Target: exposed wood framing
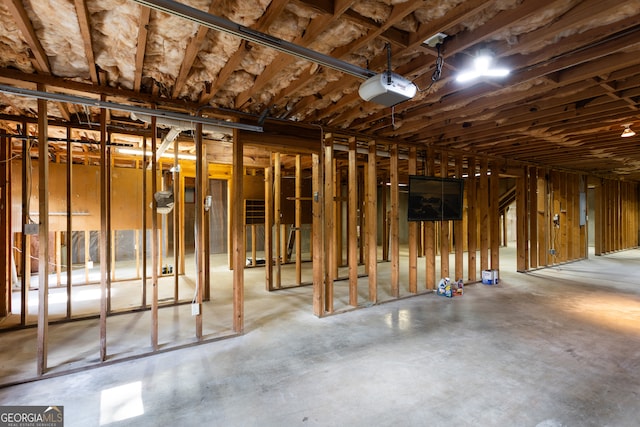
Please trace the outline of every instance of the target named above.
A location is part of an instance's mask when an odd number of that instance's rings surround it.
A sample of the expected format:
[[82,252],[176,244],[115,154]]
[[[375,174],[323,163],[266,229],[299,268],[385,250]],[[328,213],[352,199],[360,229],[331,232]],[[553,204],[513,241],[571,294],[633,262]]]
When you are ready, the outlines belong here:
[[490,201],[489,199],[490,209],[489,215],[490,221],[490,231],[491,269],[495,270],[499,270],[500,266],[499,257],[501,240],[500,237],[500,231],[499,196],[500,198],[499,189],[500,169],[499,165],[494,163],[491,168],[490,187]]
[[49,163],[48,140],[47,102],[43,100],[38,100],[38,178],[39,221],[38,236],[39,249],[38,254],[38,315],[37,338],[37,373],[40,377],[47,372],[49,317],[49,201]]
[[[323,284],[315,283],[319,288],[318,292],[322,291],[322,294],[318,296],[321,311],[319,315],[326,313],[332,313],[334,310],[333,295],[334,285],[334,280],[337,276],[337,265],[336,255],[337,247],[342,245],[338,241],[334,232],[338,227],[334,222],[336,215],[338,202],[334,200],[336,187],[335,182],[336,174],[334,169],[333,146],[333,139],[330,135],[324,143],[323,159],[324,164],[319,165],[318,168],[323,168],[324,172],[323,177],[324,181],[320,180],[319,176],[314,177],[320,181],[318,183],[319,191],[323,191],[323,207],[324,215],[322,216],[324,233],[321,237],[319,229],[314,233],[314,237],[323,238],[324,267]],[[317,211],[321,211],[317,203],[313,203]],[[314,249],[314,253],[318,258],[319,256]],[[325,186],[320,188],[323,181]],[[317,175],[321,174],[318,170]]]
[[302,162],[301,155],[297,154],[295,161],[295,237],[295,250],[296,256],[295,260],[296,266],[296,284],[299,285],[302,283],[302,235],[301,231],[302,223]]
[[468,270],[468,281],[473,282],[477,281],[477,242],[478,232],[477,209],[477,190],[476,167],[476,161],[474,157],[467,158],[468,168],[468,177],[465,188],[466,202],[468,207],[467,214],[468,227],[467,232]]
[[397,298],[400,296],[400,271],[399,258],[400,254],[399,245],[399,180],[398,159],[399,157],[397,144],[392,144],[390,148],[390,198],[391,202],[390,235],[391,252],[390,250],[391,264],[391,295]]
[[265,287],[268,292],[274,289],[273,284],[273,223],[274,225],[273,216],[274,209],[273,202],[273,194],[274,196],[272,167],[270,166],[265,168],[265,230],[264,245],[265,267]]
[[[435,223],[431,221],[424,222],[425,232],[425,260],[426,280],[425,285],[427,290],[436,290],[436,280],[435,261],[436,257],[435,250]],[[435,172],[435,154],[433,149],[430,145],[427,149],[427,154],[425,176],[434,176]]]
[[11,267],[13,262],[12,255],[11,211],[11,169],[12,165],[11,160],[11,140],[4,132],[0,132],[0,243],[0,272],[0,301],[0,317],[6,317],[11,311],[11,287],[12,289]]
[[[454,232],[455,264],[455,278],[456,280],[464,278],[464,266],[463,262],[464,258],[464,244],[463,221],[459,220],[453,222]],[[455,160],[455,174],[457,179],[462,179],[463,175],[464,160],[462,156],[458,155]],[[464,208],[463,210],[463,217],[464,215]]]
[[349,139],[348,168],[348,220],[347,224],[348,234],[348,256],[349,278],[349,304],[356,307],[358,303],[358,243],[358,188],[357,147],[355,138]]
[[[408,223],[409,243],[408,241],[409,249],[409,291],[412,293],[417,293],[417,264],[418,242],[418,222],[412,221]],[[409,175],[416,175],[417,171],[417,148],[412,146],[409,152],[409,158],[408,171]]]
[[243,142],[237,130],[234,130],[233,159],[233,183],[232,187],[234,204],[231,211],[234,219],[233,224],[233,262],[234,266],[233,281],[233,330],[237,333],[242,333],[244,330],[244,264],[245,260],[244,227],[245,222],[244,215],[244,203],[238,202],[244,200],[243,195],[243,178],[244,174],[243,155]]
[[158,350],[158,345],[159,324],[158,317],[158,273],[159,269],[158,238],[158,225],[157,204],[154,195],[158,188],[157,183],[157,121],[155,116],[152,117],[151,130],[152,134],[151,139],[151,182],[152,226],[151,233],[152,275],[151,280],[152,290],[151,313],[151,343],[153,350]]
[[109,221],[109,200],[108,183],[109,179],[108,162],[108,154],[106,124],[106,111],[101,108],[100,119],[100,222],[100,238],[99,245],[100,267],[100,285],[101,289],[100,308],[100,361],[106,361],[107,357],[107,317],[109,308],[108,305],[110,297],[109,292],[110,281],[109,276]]
[[373,303],[377,303],[377,254],[378,250],[377,243],[377,224],[378,220],[377,209],[377,179],[376,144],[375,140],[370,140],[368,148],[368,160],[366,193],[366,212],[367,218],[366,225],[367,225],[365,234],[368,246],[368,258],[367,256],[368,267],[369,301]]
[[[85,56],[87,60],[90,78],[94,84],[100,84],[96,69],[91,34],[91,29],[89,21],[89,13],[86,5],[85,0],[74,0],[80,31],[82,38]],[[102,82],[100,83],[104,84],[107,82]]]
[[323,163],[322,154],[312,154],[312,225],[313,263],[313,313],[320,318],[327,311],[325,297],[326,299],[325,287],[326,269],[326,261],[329,257],[322,248],[325,247],[326,238],[323,234],[323,210],[327,203],[325,202],[326,196],[322,197],[322,188],[323,176],[322,171],[324,167]]
[[[450,277],[449,265],[450,245],[450,233],[451,221],[440,221],[440,262],[441,260],[440,273],[441,277]],[[445,151],[441,151],[440,156],[440,176],[444,178],[448,178],[448,166],[449,162],[448,153]]]

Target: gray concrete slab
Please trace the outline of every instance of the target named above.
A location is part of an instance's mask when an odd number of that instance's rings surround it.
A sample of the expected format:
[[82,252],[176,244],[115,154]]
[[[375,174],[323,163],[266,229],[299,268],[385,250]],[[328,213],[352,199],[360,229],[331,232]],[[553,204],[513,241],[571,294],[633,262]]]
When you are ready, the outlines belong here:
[[[247,332],[241,337],[200,345],[30,383],[0,389],[0,405],[64,405],[66,426],[97,426],[218,425],[241,426],[337,425],[360,426],[421,425],[438,426],[636,426],[640,417],[640,250],[632,250],[526,274],[502,271],[499,285],[467,285],[464,296],[450,299],[429,294],[319,319],[308,310],[308,287],[270,293],[268,298],[250,298],[247,303]],[[3,364],[11,350],[2,345]]]

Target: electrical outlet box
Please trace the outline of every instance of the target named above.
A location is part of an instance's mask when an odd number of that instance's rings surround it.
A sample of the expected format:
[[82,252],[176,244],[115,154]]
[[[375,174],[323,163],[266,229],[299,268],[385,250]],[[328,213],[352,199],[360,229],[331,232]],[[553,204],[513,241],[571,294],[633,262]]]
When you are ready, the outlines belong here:
[[192,316],[196,316],[200,314],[200,304],[196,303],[192,303],[191,306],[191,308]]
[[26,235],[37,235],[39,232],[39,224],[31,223],[24,225],[24,231]]
[[556,250],[552,248],[552,249],[549,250],[549,252],[551,255],[555,255],[556,254]]

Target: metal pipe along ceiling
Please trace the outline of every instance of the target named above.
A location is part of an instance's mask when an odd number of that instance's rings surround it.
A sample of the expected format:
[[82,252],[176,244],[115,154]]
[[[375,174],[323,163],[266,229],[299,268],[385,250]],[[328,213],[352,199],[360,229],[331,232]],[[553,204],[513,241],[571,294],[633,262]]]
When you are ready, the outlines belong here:
[[132,113],[137,114],[148,114],[159,118],[162,117],[169,119],[214,126],[258,132],[262,132],[263,128],[258,126],[203,117],[163,110],[157,110],[105,101],[65,94],[61,94],[14,87],[0,84],[0,92],[21,96],[57,102],[65,102],[69,103]]
[[337,70],[365,80],[377,74],[367,69],[309,49],[252,29],[233,22],[224,18],[209,14],[193,7],[170,0],[132,0],[135,2],[153,9],[186,19],[211,29],[224,32],[261,45]]

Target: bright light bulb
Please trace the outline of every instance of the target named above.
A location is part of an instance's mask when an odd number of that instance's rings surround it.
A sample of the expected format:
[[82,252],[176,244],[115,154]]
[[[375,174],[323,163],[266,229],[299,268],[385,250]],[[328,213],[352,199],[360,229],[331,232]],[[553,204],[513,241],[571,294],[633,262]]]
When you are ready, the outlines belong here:
[[483,74],[488,70],[489,70],[490,64],[491,66],[492,58],[488,55],[486,54],[482,54],[474,59],[474,66],[475,68],[478,73]]

